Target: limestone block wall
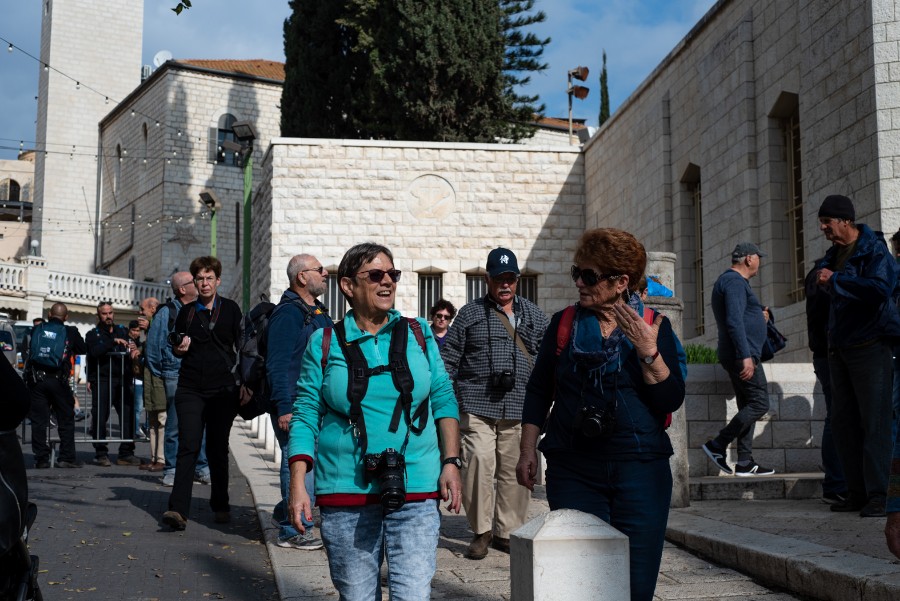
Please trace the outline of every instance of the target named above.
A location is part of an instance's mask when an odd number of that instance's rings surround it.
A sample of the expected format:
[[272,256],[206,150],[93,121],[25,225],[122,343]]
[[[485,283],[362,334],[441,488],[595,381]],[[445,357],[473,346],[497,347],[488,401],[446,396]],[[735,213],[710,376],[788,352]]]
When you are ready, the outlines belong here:
[[417,273],[443,273],[443,296],[458,306],[466,303],[466,274],[482,273],[488,252],[496,246],[505,246],[516,252],[522,272],[537,276],[539,305],[548,313],[576,300],[569,272],[575,242],[584,229],[582,157],[577,148],[498,145],[333,140],[275,139],[265,157],[265,179],[255,201],[253,299],[262,291],[277,299],[285,285],[284,269],[290,257],[300,252],[313,252],[330,271],[334,271],[345,251],[355,243],[371,240],[384,244],[393,250],[396,267],[405,272],[398,288],[397,309],[410,316],[418,313]]
[[[113,276],[128,277],[129,259],[134,260],[134,278],[165,281],[175,269],[186,270],[192,258],[210,253],[211,222],[209,210],[200,202],[200,192],[211,190],[223,206],[217,212],[217,255],[223,264],[223,294],[239,299],[242,262],[241,255],[243,169],[232,164],[209,161],[210,139],[222,113],[253,122],[259,136],[253,150],[255,188],[262,180],[261,161],[267,142],[279,132],[281,87],[277,85],[182,68],[170,64],[140,87],[120,109],[101,123],[104,162],[100,169],[101,189],[102,262]],[[116,157],[117,146],[129,150],[121,162]]]
[[[770,410],[764,418],[756,423],[754,434],[753,456],[758,463],[775,469],[777,473],[821,472],[821,438],[826,412],[822,390],[815,377],[811,363],[768,363],[764,367],[769,386]],[[687,438],[690,473],[692,477],[720,474],[699,447],[719,432],[737,412],[734,392],[726,372],[718,365],[689,365],[687,392],[683,408],[687,422],[688,432]],[[728,450],[728,461],[733,465],[736,460],[735,443]]]
[[51,1],[34,4],[34,10],[43,10],[40,61],[53,69],[39,69],[39,94],[36,138],[38,151],[35,166],[34,224],[35,236],[41,243],[41,251],[61,269],[82,273],[94,273],[97,175],[98,122],[140,83],[143,18],[143,0],[125,0],[116,3],[114,11],[102,0]]
[[[900,96],[898,61],[900,11],[893,0],[840,0],[788,2],[773,0],[720,0],[585,146],[587,226],[612,225],[633,231],[651,249],[677,253],[676,291],[685,301],[685,336],[707,344],[715,342],[717,329],[708,303],[713,282],[730,264],[729,252],[738,241],[754,240],[769,254],[752,286],[762,302],[776,309],[781,330],[794,342],[777,361],[808,361],[802,303],[791,264],[792,253],[801,257],[797,271],[803,275],[828,246],[817,227],[816,212],[824,196],[839,192],[855,199],[859,221],[894,231],[900,223],[895,191],[896,112]],[[784,121],[796,108],[799,119],[802,232],[795,242],[788,219],[790,163],[786,153]],[[694,290],[703,277],[700,294]]]

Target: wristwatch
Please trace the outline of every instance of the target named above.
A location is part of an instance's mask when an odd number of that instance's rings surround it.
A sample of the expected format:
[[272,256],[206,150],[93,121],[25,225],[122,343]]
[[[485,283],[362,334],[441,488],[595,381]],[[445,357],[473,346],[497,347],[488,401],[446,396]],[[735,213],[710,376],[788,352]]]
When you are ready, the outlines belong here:
[[462,460],[458,457],[448,457],[442,461],[442,466],[449,464],[455,465],[460,470],[462,467]]
[[649,355],[647,356],[641,357],[641,361],[646,364],[648,365],[652,364],[659,355],[659,350],[657,350],[653,355]]

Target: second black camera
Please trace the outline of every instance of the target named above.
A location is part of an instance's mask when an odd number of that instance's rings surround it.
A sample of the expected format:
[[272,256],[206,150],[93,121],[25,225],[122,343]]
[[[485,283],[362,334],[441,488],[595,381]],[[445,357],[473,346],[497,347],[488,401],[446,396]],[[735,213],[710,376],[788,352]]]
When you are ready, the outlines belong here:
[[509,370],[505,370],[498,373],[492,373],[490,377],[491,379],[491,386],[504,392],[508,392],[514,389],[516,381],[515,374]]
[[167,341],[171,346],[176,347],[180,346],[183,341],[186,334],[177,332],[170,332],[167,337]]
[[615,430],[616,420],[614,412],[609,411],[593,406],[582,406],[576,414],[573,423],[573,427],[581,433],[586,438],[598,439],[607,438],[611,436]]

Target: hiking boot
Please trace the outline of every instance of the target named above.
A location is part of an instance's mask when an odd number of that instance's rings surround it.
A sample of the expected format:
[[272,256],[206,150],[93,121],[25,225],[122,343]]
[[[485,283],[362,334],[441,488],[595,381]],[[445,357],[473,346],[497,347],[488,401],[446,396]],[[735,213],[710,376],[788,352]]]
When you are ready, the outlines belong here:
[[125,466],[140,466],[142,463],[140,459],[133,455],[124,457],[120,455],[116,461],[116,465]]
[[276,542],[277,547],[288,548],[303,550],[317,550],[324,547],[322,540],[314,535],[312,528],[308,528],[306,533],[300,534],[284,539],[279,538]]
[[38,460],[35,465],[35,469],[49,469],[51,466],[49,460]]
[[104,467],[110,467],[112,464],[107,456],[102,456],[100,457],[96,457],[92,460],[92,464],[97,466]]
[[218,524],[225,524],[230,523],[231,519],[230,512],[228,511],[216,511],[214,514],[214,522]]
[[475,535],[466,551],[465,556],[470,559],[477,560],[485,558],[488,553],[488,549],[492,541],[492,533],[489,531],[484,533]]
[[167,511],[163,514],[162,521],[163,523],[169,526],[175,531],[182,531],[186,529],[187,520],[179,513],[175,511]]
[[83,468],[83,463],[79,461],[72,461],[58,460],[55,465],[55,467],[60,468]]
[[861,510],[859,514],[862,517],[886,517],[885,506],[885,497],[872,497]]
[[494,537],[491,544],[492,548],[507,554],[511,553],[510,552],[510,538]]
[[751,459],[749,463],[743,466],[738,464],[734,467],[734,476],[745,477],[754,476],[771,475],[775,473],[775,470],[771,468],[766,468],[759,465],[753,460]]
[[733,474],[732,468],[728,464],[725,457],[724,450],[720,450],[716,448],[711,440],[703,444],[701,448],[713,463],[722,471],[728,474]]

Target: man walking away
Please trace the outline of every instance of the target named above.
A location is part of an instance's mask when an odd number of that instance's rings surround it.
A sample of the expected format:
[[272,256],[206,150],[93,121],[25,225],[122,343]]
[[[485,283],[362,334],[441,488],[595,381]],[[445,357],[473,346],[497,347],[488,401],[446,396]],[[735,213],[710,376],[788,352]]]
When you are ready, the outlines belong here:
[[732,266],[719,277],[713,287],[711,303],[718,330],[718,356],[721,364],[728,374],[735,392],[738,412],[716,437],[703,445],[703,450],[721,471],[732,475],[732,469],[726,459],[726,448],[732,441],[737,440],[737,463],[733,473],[738,476],[774,475],[775,469],[762,467],[752,458],[752,446],[756,422],[765,415],[769,408],[767,382],[760,359],[762,347],[766,337],[766,319],[765,310],[751,289],[748,281],[759,272],[761,258],[766,256],[755,243],[741,242],[735,248],[731,255]]
[[51,411],[55,413],[60,441],[60,450],[56,468],[80,468],[83,464],[76,459],[74,436],[74,396],[69,386],[69,369],[71,356],[85,353],[87,349],[84,339],[75,327],[64,325],[67,315],[67,306],[62,303],[55,303],[50,309],[48,322],[37,325],[32,332],[31,344],[25,367],[25,380],[31,391],[32,448],[36,463],[35,468],[42,469],[50,467],[50,451],[47,439]]

